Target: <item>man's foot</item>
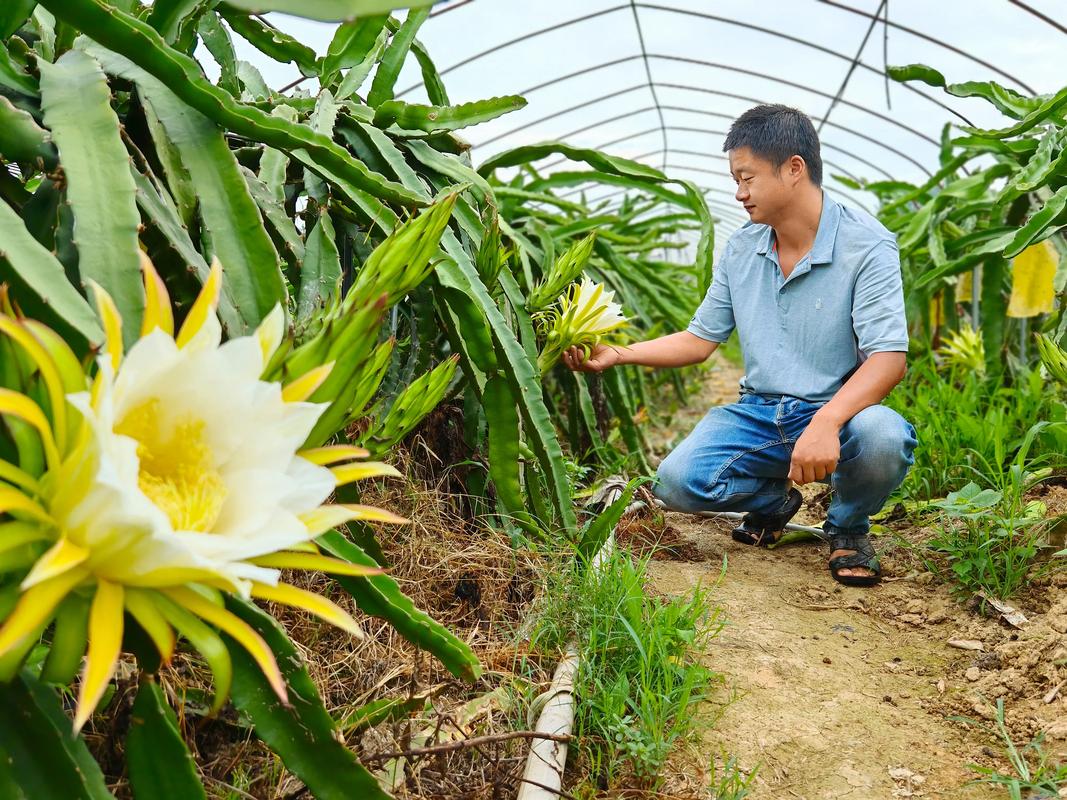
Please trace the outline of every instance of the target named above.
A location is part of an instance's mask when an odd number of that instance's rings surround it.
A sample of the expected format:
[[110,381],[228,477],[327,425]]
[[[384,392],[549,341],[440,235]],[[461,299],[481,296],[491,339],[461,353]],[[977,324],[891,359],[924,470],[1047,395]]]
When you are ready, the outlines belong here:
[[783,507],[779,512],[772,514],[760,514],[752,513],[746,514],[739,526],[732,531],[732,538],[736,541],[746,544],[764,547],[774,544],[781,536],[785,526],[799,510],[804,499],[798,490],[790,488]]
[[872,586],[880,581],[881,567],[868,534],[832,533],[830,539],[832,552],[829,563],[829,568],[833,578],[844,585],[859,586]]

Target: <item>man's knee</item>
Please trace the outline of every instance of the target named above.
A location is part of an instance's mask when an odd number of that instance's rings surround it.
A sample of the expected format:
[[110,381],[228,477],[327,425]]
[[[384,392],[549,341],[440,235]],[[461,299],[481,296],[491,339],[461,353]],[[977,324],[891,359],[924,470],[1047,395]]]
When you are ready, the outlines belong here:
[[676,456],[677,450],[666,456],[657,469],[656,480],[652,487],[653,493],[668,507],[676,511],[692,512],[703,509],[706,503],[706,493],[691,470],[687,468],[686,459]]
[[848,448],[855,450],[855,459],[868,480],[901,480],[913,461],[913,452],[916,445],[915,429],[896,412],[884,406],[878,405],[861,410],[848,424],[846,434],[851,441],[847,443]]

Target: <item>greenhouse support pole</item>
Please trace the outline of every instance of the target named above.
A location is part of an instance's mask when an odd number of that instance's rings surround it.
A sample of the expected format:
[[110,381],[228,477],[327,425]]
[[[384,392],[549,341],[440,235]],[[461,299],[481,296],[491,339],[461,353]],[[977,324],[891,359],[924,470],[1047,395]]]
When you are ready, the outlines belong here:
[[979,330],[981,322],[980,311],[981,281],[981,265],[977,265],[972,273],[971,321],[972,327],[975,332]]

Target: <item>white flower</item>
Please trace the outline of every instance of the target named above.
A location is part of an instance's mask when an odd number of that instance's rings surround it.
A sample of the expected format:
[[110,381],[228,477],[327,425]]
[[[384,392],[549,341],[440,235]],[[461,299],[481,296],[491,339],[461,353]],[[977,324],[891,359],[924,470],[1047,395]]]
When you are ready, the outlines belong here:
[[605,291],[604,286],[583,276],[581,282],[572,284],[553,307],[539,316],[541,329],[547,342],[538,359],[538,365],[542,374],[557,362],[564,351],[573,346],[581,347],[587,351],[600,342],[603,336],[622,327],[628,322],[619,304],[614,302],[614,291]]
[[[305,401],[326,378],[332,365],[321,365],[285,386],[260,378],[284,334],[284,317],[277,307],[253,335],[221,343],[221,327],[214,313],[222,276],[217,263],[176,338],[164,285],[145,260],[146,315],[140,338],[123,354],[120,319],[109,296],[95,289],[108,340],[91,386],[59,338],[49,339],[51,352],[41,346],[39,329],[0,315],[0,328],[36,362],[52,403],[52,424],[29,396],[6,390],[0,397],[0,412],[18,416],[38,429],[50,463],[39,480],[2,461],[0,475],[25,476],[18,492],[0,487],[0,511],[18,515],[13,523],[40,553],[20,581],[21,597],[0,628],[0,655],[24,653],[68,597],[91,599],[86,663],[74,726],[80,727],[91,714],[113,672],[121,648],[124,611],[133,615],[166,660],[174,650],[174,629],[189,631],[189,613],[218,627],[246,646],[283,700],[286,689],[270,649],[250,626],[221,606],[221,591],[301,607],[359,636],[361,630],[348,613],[325,597],[279,582],[280,568],[317,569],[354,576],[380,571],[321,556],[312,541],[326,530],[352,519],[403,522],[386,511],[361,506],[324,504],[337,486],[366,477],[399,474],[386,464],[352,461],[367,456],[366,450],[345,445],[300,450],[326,405]],[[218,703],[225,699],[230,678],[228,659],[214,661]],[[19,657],[3,662],[18,667]]]

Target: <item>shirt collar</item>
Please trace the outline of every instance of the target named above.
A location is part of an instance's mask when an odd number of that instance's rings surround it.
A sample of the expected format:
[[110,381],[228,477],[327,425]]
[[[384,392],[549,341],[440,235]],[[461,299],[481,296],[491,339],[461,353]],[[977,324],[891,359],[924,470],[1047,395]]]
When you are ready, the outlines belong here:
[[[810,264],[827,264],[832,262],[832,256],[841,214],[841,206],[823,190],[823,204],[819,224],[813,246],[810,255]],[[766,256],[771,252],[774,246],[774,230],[769,224],[762,233],[756,250],[758,254]]]

